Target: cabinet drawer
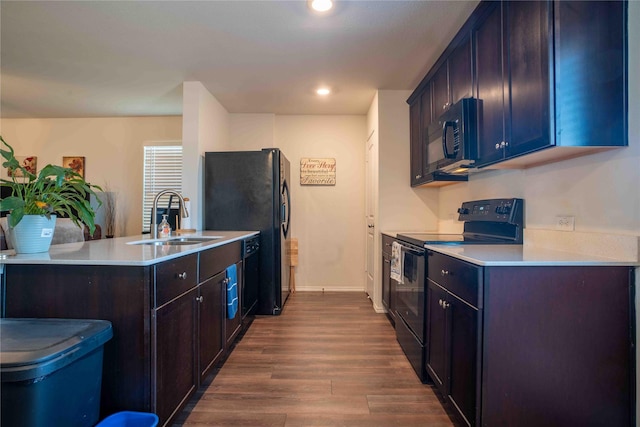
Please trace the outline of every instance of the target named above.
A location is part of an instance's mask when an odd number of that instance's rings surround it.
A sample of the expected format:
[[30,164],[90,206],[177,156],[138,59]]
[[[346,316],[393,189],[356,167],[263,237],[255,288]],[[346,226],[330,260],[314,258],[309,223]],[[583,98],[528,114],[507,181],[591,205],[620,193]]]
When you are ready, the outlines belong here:
[[155,272],[156,301],[153,307],[158,307],[194,287],[197,285],[197,254],[193,254],[171,260],[156,265]]
[[392,237],[383,234],[382,237],[382,253],[391,256],[392,248],[392,244],[395,240],[397,240]]
[[432,251],[428,251],[427,261],[428,263],[427,269],[429,278],[463,300],[476,307],[480,306],[480,293],[482,289],[482,267],[478,266]]
[[241,241],[236,241],[228,244],[203,251],[199,253],[200,258],[199,267],[199,281],[202,282],[215,275],[225,269],[230,265],[235,264],[241,260]]

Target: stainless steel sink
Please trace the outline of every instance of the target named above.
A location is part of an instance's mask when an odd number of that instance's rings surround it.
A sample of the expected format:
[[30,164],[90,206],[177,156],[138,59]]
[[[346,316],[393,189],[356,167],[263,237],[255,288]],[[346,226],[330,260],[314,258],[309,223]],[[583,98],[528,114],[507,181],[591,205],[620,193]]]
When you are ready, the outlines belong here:
[[181,237],[169,239],[168,241],[175,242],[193,242],[202,243],[209,242],[215,240],[221,239],[223,237],[219,236],[207,236],[209,237],[201,236],[184,236],[186,237]]
[[222,236],[186,236],[180,237],[158,240],[157,239],[151,240],[143,240],[139,241],[129,242],[126,244],[133,245],[165,246],[163,245],[171,246],[194,245],[211,242],[222,238]]

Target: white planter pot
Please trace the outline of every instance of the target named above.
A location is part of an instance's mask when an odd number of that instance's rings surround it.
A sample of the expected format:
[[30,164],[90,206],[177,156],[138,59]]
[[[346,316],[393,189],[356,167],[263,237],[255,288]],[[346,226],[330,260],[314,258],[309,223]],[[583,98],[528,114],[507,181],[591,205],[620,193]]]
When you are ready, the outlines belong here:
[[48,220],[46,216],[38,215],[25,215],[17,225],[10,229],[10,236],[11,242],[17,254],[37,253],[46,252],[49,250],[53,236],[56,222],[56,215],[51,215]]

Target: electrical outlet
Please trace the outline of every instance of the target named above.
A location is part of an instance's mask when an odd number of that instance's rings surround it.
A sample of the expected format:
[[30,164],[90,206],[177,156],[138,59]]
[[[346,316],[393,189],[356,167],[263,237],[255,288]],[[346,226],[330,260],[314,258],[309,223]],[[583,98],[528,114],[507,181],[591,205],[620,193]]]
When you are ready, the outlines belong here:
[[556,219],[556,230],[567,231],[574,231],[575,227],[575,217],[573,216],[557,216]]

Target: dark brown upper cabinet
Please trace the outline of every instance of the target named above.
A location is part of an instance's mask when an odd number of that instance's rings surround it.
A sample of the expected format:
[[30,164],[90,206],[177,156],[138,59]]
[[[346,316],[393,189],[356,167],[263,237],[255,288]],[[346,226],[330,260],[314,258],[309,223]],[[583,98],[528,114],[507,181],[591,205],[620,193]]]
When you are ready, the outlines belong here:
[[[482,1],[407,101],[412,106],[411,123],[412,186],[424,185],[431,179],[422,173],[429,161],[426,151],[427,126],[452,104],[465,97],[474,96],[480,101],[478,123],[478,168],[525,168],[628,145],[627,1]],[[429,97],[429,102],[424,102],[421,97]]]
[[542,1],[524,1],[518,2],[491,3],[472,34],[475,47],[475,68],[477,97],[481,102],[479,110],[479,145],[477,166],[481,167],[505,159],[521,155],[550,145],[552,141],[550,134],[550,82],[549,73],[550,3]]
[[500,168],[529,167],[590,153],[612,147],[628,145],[627,124],[627,40],[627,2],[557,1],[508,1],[502,2],[483,2],[476,11],[478,17],[473,29],[475,95],[481,102],[477,168],[499,163]]
[[458,36],[437,62],[433,69],[424,78],[419,87],[409,99],[411,128],[410,138],[411,150],[411,186],[418,186],[426,184],[433,185],[444,185],[451,182],[445,181],[438,181],[435,177],[426,175],[427,166],[433,159],[428,159],[428,127],[435,120],[454,103],[462,98],[472,96],[472,61],[470,32],[468,31]]
[[433,76],[430,80],[432,97],[431,98],[432,112],[429,122],[423,115],[423,127],[427,127],[431,122],[437,120],[444,111],[448,110],[450,106],[463,98],[472,96],[472,62],[470,36],[467,36],[458,41],[452,42],[452,46],[448,49],[448,55],[434,71]]
[[422,136],[421,105],[421,99],[417,98],[410,106],[410,174],[411,172],[410,181],[412,186],[420,185],[423,181],[423,157],[424,145],[422,142]]
[[433,114],[432,121],[437,120],[440,114],[448,109],[451,104],[451,99],[449,91],[448,60],[439,67],[434,75],[431,83],[432,89]]

